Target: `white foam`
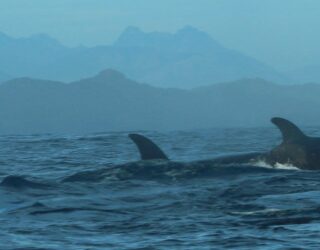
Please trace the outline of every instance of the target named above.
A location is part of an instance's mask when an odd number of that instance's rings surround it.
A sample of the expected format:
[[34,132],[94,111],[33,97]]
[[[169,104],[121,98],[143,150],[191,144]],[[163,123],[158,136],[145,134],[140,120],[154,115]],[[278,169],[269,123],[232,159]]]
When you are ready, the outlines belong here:
[[253,164],[258,167],[270,168],[275,169],[294,170],[298,170],[300,169],[290,163],[278,163],[278,161],[275,165],[271,165],[266,162],[262,160],[258,161]]
[[279,169],[292,170],[299,170],[299,168],[289,163],[282,164],[280,163],[276,163],[275,166],[275,168]]
[[271,208],[266,209],[253,211],[246,212],[248,211],[235,212],[232,212],[232,214],[246,215],[250,215],[263,214],[275,212],[281,211],[281,209]]

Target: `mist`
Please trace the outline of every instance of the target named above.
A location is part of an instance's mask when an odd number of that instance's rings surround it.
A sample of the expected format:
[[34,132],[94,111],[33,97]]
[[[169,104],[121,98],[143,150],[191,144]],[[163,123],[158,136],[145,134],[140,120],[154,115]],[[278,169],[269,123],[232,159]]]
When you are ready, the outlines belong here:
[[245,250],[250,249],[319,249],[320,131],[320,65],[319,0],[47,0],[0,0],[0,249],[95,250],[148,250],[184,249],[188,250],[227,249]]
[[57,1],[53,2],[32,0],[22,1],[1,1],[0,32],[0,113],[3,118],[0,124],[0,133],[56,133],[89,132],[140,129],[167,129],[171,130],[239,126],[268,126],[270,118],[275,115],[290,117],[306,125],[319,123],[316,107],[319,103],[314,97],[320,81],[319,41],[320,35],[316,32],[318,16],[317,9],[320,5],[317,1],[233,1],[188,1],[174,0],[157,2],[144,0],[130,1],[76,1]]
[[46,33],[67,45],[76,46],[81,44],[91,46],[106,44],[111,44],[127,26],[136,26],[148,32],[154,31],[173,32],[187,25],[191,25],[207,32],[227,47],[240,51],[256,58],[280,70],[292,70],[312,64],[319,64],[318,58],[320,54],[318,47],[320,36],[317,31],[318,25],[318,11],[320,7],[319,1],[313,0],[299,1],[301,0],[265,1],[245,0],[241,1],[233,0],[202,0],[195,2],[191,0],[173,0],[155,1],[141,0],[133,1],[125,0],[113,1],[107,0],[79,1],[75,2],[71,0],[46,1],[36,0],[25,1],[13,0],[3,0],[0,4],[1,11],[0,22],[0,31],[4,32],[15,37],[23,37],[38,33]]

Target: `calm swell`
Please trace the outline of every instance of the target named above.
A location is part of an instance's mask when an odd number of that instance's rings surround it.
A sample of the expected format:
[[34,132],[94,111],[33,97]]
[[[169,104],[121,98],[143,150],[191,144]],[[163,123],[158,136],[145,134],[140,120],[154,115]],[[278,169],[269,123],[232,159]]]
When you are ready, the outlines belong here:
[[[151,172],[149,165],[143,165],[134,175],[122,172],[121,166],[114,175],[115,165],[124,164],[139,160],[139,153],[125,133],[103,133],[80,136],[51,135],[7,136],[0,136],[0,176],[2,183],[0,189],[0,249],[224,249],[319,249],[318,239],[320,222],[320,173],[308,171],[277,169],[255,166],[230,165],[226,166],[213,166],[201,175],[196,170],[184,175],[175,172],[177,167],[169,165],[164,175],[160,165]],[[140,132],[154,140],[174,162],[190,162],[194,160],[207,159],[229,154],[266,151],[278,144],[281,139],[278,130],[270,128],[259,128],[255,129],[221,129],[169,132]],[[305,131],[311,135],[319,135],[319,128],[309,128]],[[77,180],[65,181],[66,178],[74,175],[82,177]]]

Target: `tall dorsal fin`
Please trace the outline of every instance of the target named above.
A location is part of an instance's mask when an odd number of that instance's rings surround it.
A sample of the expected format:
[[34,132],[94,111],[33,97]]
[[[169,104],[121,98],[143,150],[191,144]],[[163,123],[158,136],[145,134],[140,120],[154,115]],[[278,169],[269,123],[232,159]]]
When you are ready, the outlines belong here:
[[271,122],[277,126],[280,130],[282,134],[283,140],[285,143],[296,142],[306,139],[307,137],[296,125],[289,121],[285,119],[277,117],[275,117],[271,119]]
[[129,134],[129,138],[135,143],[139,150],[141,157],[142,160],[164,159],[168,160],[168,158],[160,148],[153,142],[149,139],[141,135],[137,134]]

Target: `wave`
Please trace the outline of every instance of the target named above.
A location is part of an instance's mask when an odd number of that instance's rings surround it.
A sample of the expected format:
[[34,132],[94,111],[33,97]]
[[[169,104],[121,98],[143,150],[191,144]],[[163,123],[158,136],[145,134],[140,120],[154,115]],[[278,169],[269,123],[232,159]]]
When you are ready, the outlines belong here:
[[9,188],[20,189],[30,188],[35,189],[39,189],[48,188],[49,186],[49,185],[28,180],[21,176],[20,176],[11,175],[6,177],[1,181],[0,186],[1,186]]

